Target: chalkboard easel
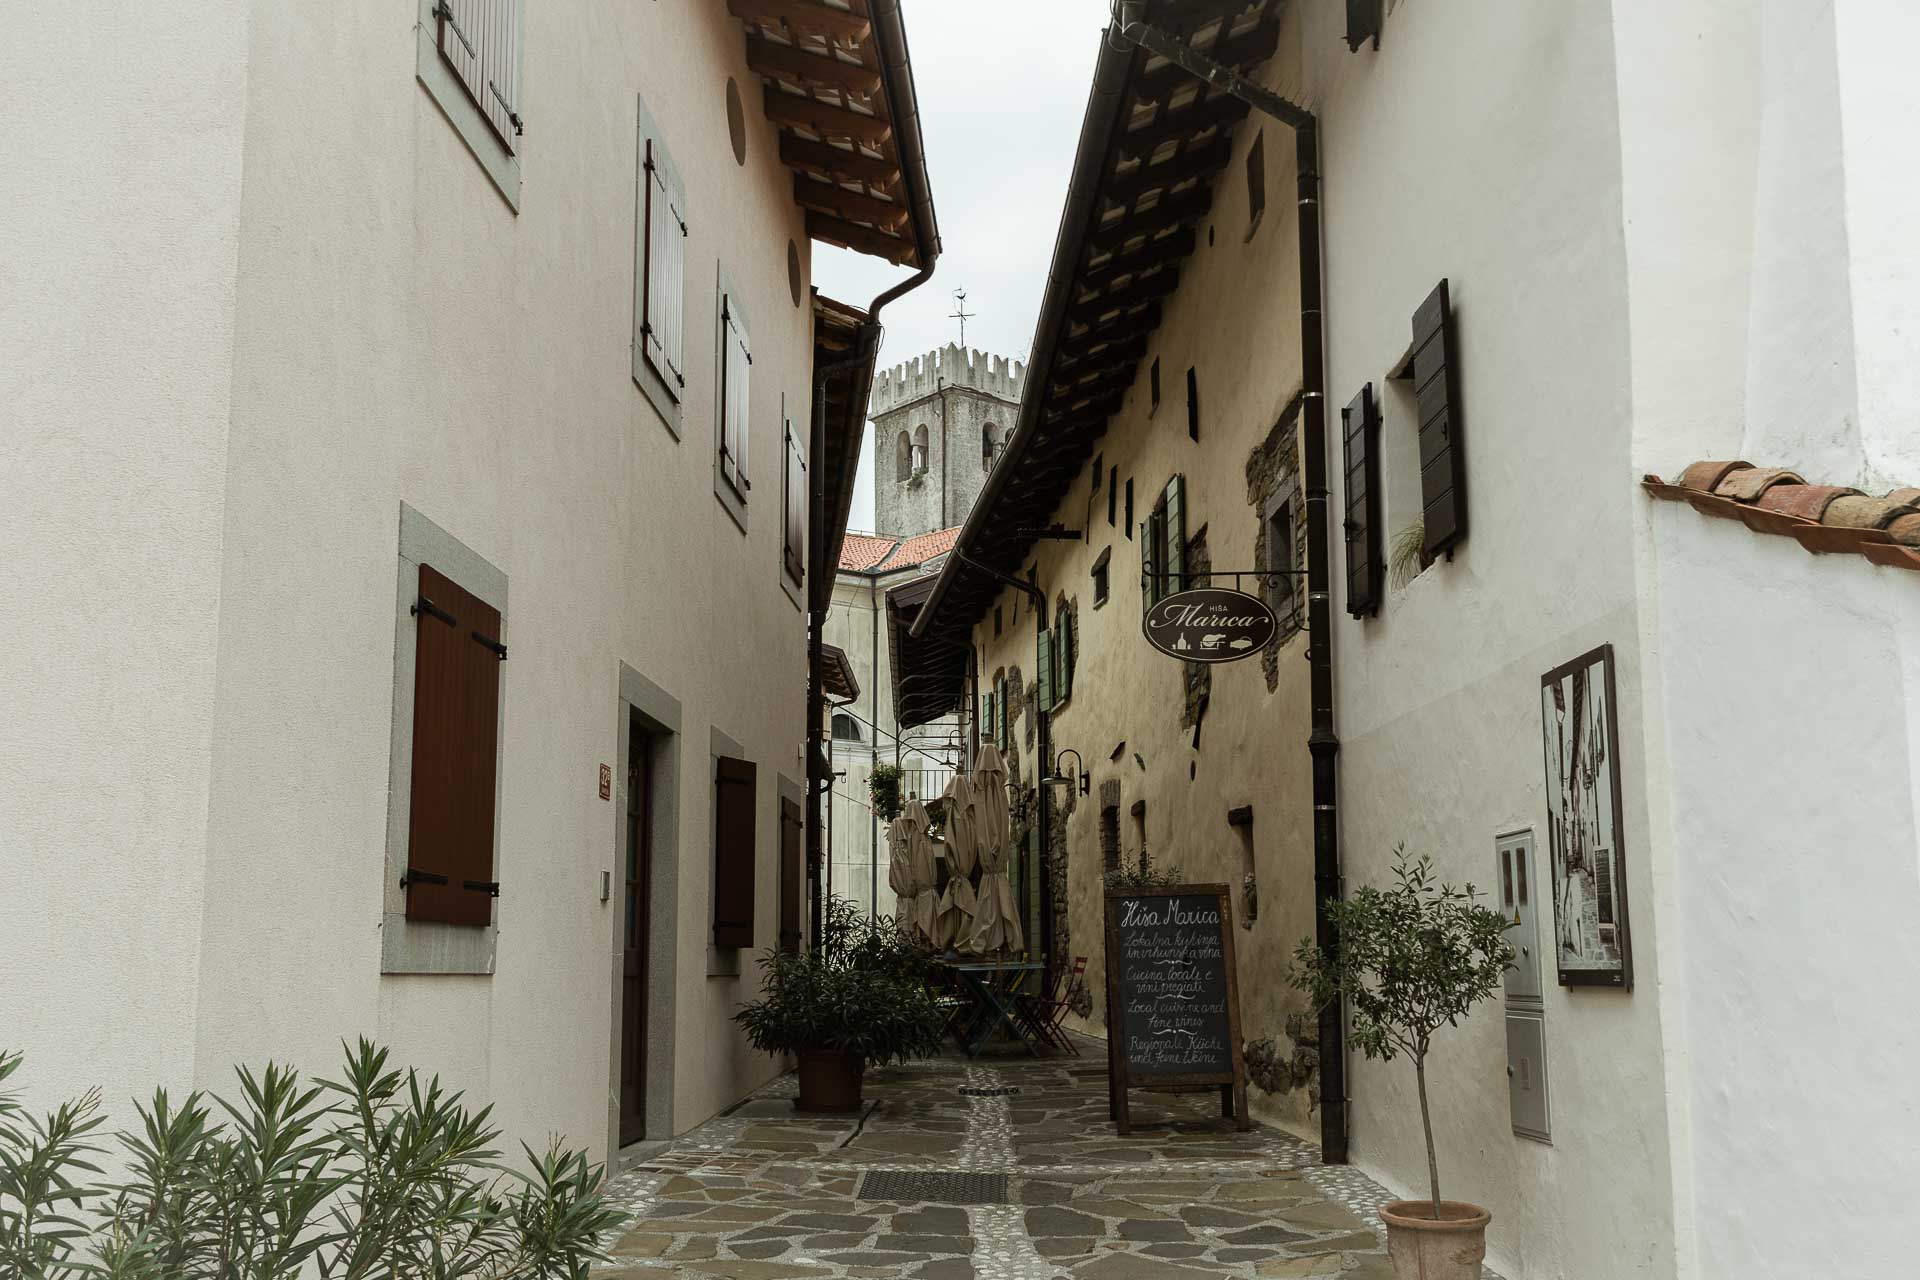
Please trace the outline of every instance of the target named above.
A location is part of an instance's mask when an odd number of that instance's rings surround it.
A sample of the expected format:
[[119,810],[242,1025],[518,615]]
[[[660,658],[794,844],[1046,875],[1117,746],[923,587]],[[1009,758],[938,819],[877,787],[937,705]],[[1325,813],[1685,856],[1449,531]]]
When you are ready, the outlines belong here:
[[1240,1035],[1236,969],[1230,892],[1225,884],[1192,884],[1147,888],[1112,888],[1105,894],[1106,996],[1110,1116],[1123,1136],[1131,1132],[1128,1091],[1135,1088],[1218,1085],[1223,1114],[1244,1131],[1250,1127]]

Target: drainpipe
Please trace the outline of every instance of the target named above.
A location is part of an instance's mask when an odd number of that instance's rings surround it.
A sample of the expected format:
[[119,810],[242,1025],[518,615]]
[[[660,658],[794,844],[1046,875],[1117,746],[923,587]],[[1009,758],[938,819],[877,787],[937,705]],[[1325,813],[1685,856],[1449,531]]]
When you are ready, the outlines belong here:
[[[1049,834],[1049,786],[1039,781],[1036,790],[1040,894],[1039,915],[1041,949],[1047,960],[1047,989],[1051,989],[1057,967],[1053,944],[1054,933]],[[1038,627],[1045,630],[1048,614],[1046,596],[1036,584],[1002,572],[972,558],[957,547],[951,554],[975,570],[1028,596],[1033,603]],[[1052,766],[1051,739],[1051,711],[1040,707],[1035,699],[1036,736],[1038,757],[1035,774],[1037,780],[1043,778]],[[1039,638],[1036,632],[1034,683],[1038,682]]]
[[[870,609],[871,617],[870,684],[873,714],[870,726],[877,732],[880,712],[878,671],[878,622],[880,606],[878,598],[878,574],[870,575]],[[869,806],[870,919],[877,917],[877,867],[879,834],[878,817]],[[877,737],[870,746],[869,779],[879,763]],[[893,732],[897,738],[897,723]]]
[[[1113,31],[1122,42],[1140,44],[1292,128],[1296,143],[1303,383],[1304,479],[1307,510],[1311,735],[1316,943],[1330,960],[1338,955],[1338,938],[1332,924],[1331,907],[1342,895],[1337,817],[1336,761],[1339,745],[1334,725],[1330,585],[1330,522],[1324,376],[1324,345],[1317,119],[1311,112],[1251,81],[1146,23],[1144,0],[1119,0]],[[1337,1002],[1319,1011],[1322,1159],[1327,1165],[1348,1163],[1348,1131],[1343,1008]]]

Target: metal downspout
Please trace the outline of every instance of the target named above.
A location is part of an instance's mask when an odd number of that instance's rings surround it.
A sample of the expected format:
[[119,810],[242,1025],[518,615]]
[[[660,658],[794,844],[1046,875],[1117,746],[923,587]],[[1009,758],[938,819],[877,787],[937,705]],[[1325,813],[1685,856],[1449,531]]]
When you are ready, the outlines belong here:
[[[1312,779],[1316,943],[1329,959],[1337,957],[1339,943],[1329,909],[1342,895],[1337,815],[1337,757],[1339,746],[1334,719],[1330,577],[1330,514],[1326,422],[1318,121],[1313,114],[1190,48],[1183,42],[1146,24],[1142,0],[1124,0],[1115,7],[1119,39],[1141,44],[1289,126],[1296,137],[1305,489],[1307,512],[1308,606]],[[1328,1164],[1346,1164],[1349,1156],[1343,1008],[1337,1002],[1318,1012],[1322,1160]]]

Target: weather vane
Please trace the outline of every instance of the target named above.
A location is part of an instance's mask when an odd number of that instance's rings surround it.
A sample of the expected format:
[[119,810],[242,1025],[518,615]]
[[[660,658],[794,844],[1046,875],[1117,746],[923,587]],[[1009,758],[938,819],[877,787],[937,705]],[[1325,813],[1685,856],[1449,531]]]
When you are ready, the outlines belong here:
[[959,321],[960,339],[960,345],[965,348],[965,321],[977,313],[970,313],[965,310],[966,292],[964,288],[954,290],[954,295],[956,299],[956,311],[950,314],[950,318],[955,318]]

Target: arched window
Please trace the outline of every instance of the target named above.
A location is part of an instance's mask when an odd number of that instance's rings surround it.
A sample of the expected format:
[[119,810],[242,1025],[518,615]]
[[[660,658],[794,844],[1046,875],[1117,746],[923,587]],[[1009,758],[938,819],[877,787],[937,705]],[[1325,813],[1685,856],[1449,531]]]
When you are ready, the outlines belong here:
[[831,719],[831,731],[833,740],[856,742],[861,740],[858,723],[851,715],[843,712],[835,712]]
[[896,479],[903,482],[909,479],[912,473],[913,465],[909,435],[904,430],[899,433],[896,442]]
[[983,429],[982,443],[983,449],[982,456],[983,470],[991,470],[999,443],[997,427],[989,422]]
[[913,442],[912,457],[912,470],[916,473],[923,472],[927,469],[929,436],[927,426],[923,423],[916,428]]

